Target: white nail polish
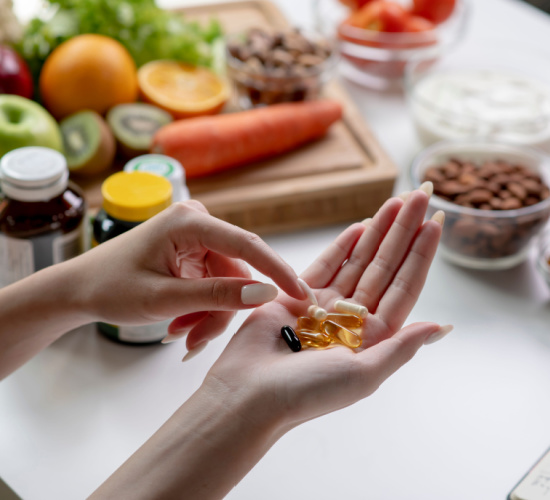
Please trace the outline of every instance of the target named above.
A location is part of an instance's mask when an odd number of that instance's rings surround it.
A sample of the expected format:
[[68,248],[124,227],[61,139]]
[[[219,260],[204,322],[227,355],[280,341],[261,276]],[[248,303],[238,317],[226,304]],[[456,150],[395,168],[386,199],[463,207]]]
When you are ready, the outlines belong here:
[[167,334],[167,335],[161,342],[161,343],[166,344],[174,342],[183,338],[189,333],[189,329],[188,329],[183,330],[183,331],[171,334]]
[[209,342],[207,341],[203,341],[195,346],[192,350],[188,351],[184,357],[182,358],[182,362],[186,362],[190,360],[200,353],[205,349]]
[[403,200],[404,201],[406,201],[410,195],[410,191],[406,191],[397,196],[397,197]]
[[433,333],[424,341],[424,345],[428,345],[436,342],[440,340],[453,330],[454,326],[452,325],[444,325],[446,326],[441,326],[437,331]]
[[372,218],[367,218],[363,220],[362,223],[364,226],[368,227],[372,221]]
[[437,222],[442,226],[444,225],[445,219],[445,214],[443,210],[437,210],[433,215],[430,220],[432,220]]
[[303,279],[299,278],[298,277],[298,282],[299,284],[307,295],[309,300],[313,305],[318,306],[318,302],[312,290],[309,286]]
[[428,197],[431,197],[433,193],[434,187],[432,182],[430,181],[426,181],[419,186],[419,190],[423,191]]
[[262,304],[274,300],[278,294],[278,288],[271,284],[259,283],[242,286],[241,291],[241,300],[243,304],[248,305]]

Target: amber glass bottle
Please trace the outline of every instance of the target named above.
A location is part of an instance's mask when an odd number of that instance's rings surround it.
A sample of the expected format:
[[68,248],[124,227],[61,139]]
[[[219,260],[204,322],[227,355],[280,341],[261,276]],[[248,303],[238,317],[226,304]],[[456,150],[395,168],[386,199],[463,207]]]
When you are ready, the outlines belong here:
[[4,155],[0,162],[0,181],[4,197],[0,203],[0,286],[6,286],[50,265],[62,262],[85,251],[85,238],[84,225],[86,206],[81,190],[68,182],[68,170],[65,158],[62,154],[52,149],[40,147],[27,147],[14,150]]

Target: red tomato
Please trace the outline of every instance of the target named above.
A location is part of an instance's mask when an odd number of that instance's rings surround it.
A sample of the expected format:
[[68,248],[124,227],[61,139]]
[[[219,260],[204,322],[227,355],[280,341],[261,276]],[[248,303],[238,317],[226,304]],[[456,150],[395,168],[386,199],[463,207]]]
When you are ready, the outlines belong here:
[[394,2],[385,0],[375,0],[365,5],[359,10],[353,13],[345,23],[355,27],[376,31],[391,32],[403,32],[410,15],[402,6]]
[[457,0],[413,0],[412,14],[423,17],[436,24],[442,23],[449,18],[453,11]]
[[404,31],[410,15],[400,4],[387,1],[381,6],[380,19],[384,32],[402,32]]
[[426,18],[415,15],[409,15],[404,28],[403,31],[408,32],[422,32],[429,31],[435,29],[435,25],[430,21]]

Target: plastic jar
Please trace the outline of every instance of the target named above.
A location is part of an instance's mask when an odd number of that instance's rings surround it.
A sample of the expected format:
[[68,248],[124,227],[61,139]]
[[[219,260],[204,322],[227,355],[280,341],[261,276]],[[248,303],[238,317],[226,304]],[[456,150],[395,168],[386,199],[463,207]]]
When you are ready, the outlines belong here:
[[[147,172],[119,172],[112,175],[105,180],[102,186],[103,206],[94,220],[92,245],[100,244],[121,234],[159,213],[170,205],[172,200],[172,186],[166,178]],[[104,323],[98,323],[98,330],[112,340],[130,344],[146,344],[159,342],[166,336],[168,324],[171,320],[141,326],[121,326]]]
[[129,161],[124,167],[125,172],[139,171],[152,173],[164,177],[169,180],[172,185],[173,192],[172,199],[173,202],[184,201],[190,199],[190,194],[186,184],[185,171],[181,164],[175,159],[165,155],[155,154],[145,154],[137,157]]
[[60,152],[44,147],[24,147],[12,151],[4,155],[0,161],[0,181],[5,198],[0,203],[0,286],[6,286],[48,266],[62,262],[83,253],[86,247],[84,225],[86,205],[80,189],[68,181],[69,174],[65,158]]

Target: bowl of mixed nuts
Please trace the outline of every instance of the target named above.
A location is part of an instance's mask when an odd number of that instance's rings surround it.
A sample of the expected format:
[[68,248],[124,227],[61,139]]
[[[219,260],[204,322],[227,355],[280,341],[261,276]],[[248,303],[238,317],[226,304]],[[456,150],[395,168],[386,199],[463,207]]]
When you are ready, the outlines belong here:
[[332,76],[337,59],[337,55],[333,42],[319,34],[295,29],[284,31],[270,31],[258,28],[253,28],[244,33],[231,36],[226,39],[228,73],[234,84],[239,106],[244,109],[271,104],[309,100],[319,98],[324,85]]
[[431,198],[428,213],[429,217],[438,210],[444,210],[446,217],[440,248],[442,255],[452,262],[466,267],[480,269],[505,269],[517,265],[527,257],[533,239],[544,227],[550,216],[550,172],[547,158],[536,150],[522,146],[502,143],[464,140],[439,142],[422,151],[412,163],[410,174],[412,182],[415,187],[428,180],[434,183],[434,194]]

